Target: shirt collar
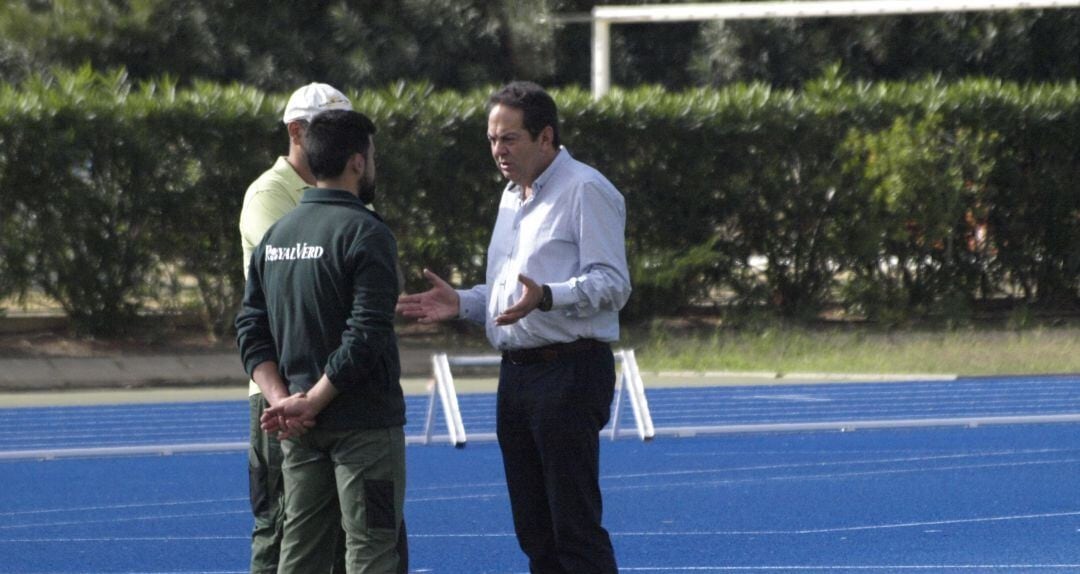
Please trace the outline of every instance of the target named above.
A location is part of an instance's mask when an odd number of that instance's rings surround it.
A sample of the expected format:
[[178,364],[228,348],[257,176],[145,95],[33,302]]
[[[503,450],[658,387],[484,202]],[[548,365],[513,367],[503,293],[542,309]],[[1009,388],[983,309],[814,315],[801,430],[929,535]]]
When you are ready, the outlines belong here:
[[285,156],[279,156],[272,169],[276,173],[285,180],[286,183],[297,195],[304,189],[311,186],[304,181],[289,162]]
[[[571,156],[564,146],[560,146],[559,151],[551,163],[534,181],[532,187],[534,197],[541,192],[546,185],[554,176],[563,164],[570,160]],[[516,193],[520,196],[522,191],[522,187],[516,183],[510,182],[508,189]]]

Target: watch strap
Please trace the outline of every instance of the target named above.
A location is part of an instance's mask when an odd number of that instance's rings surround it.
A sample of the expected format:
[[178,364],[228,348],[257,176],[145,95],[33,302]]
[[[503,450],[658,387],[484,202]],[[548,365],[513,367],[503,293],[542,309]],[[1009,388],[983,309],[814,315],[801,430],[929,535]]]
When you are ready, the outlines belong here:
[[542,287],[542,297],[538,307],[539,310],[545,312],[550,311],[553,305],[553,297],[551,289],[546,283]]

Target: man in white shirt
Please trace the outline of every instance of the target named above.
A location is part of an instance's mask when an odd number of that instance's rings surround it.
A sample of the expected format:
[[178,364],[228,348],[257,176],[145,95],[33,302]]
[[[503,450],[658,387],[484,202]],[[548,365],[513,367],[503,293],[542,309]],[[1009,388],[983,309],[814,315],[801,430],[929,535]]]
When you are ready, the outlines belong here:
[[502,352],[497,404],[497,430],[518,541],[530,562],[530,572],[549,574],[616,574],[617,568],[609,535],[601,525],[602,499],[599,487],[599,432],[608,421],[615,380],[614,359],[609,345],[619,337],[618,314],[631,292],[625,253],[625,208],[623,196],[600,172],[574,159],[560,144],[556,103],[542,88],[530,82],[513,82],[489,98],[488,139],[498,169],[510,181],[503,194],[488,253],[486,283],[458,291],[429,270],[423,271],[433,288],[423,293],[401,296],[397,312],[425,323],[461,318],[484,324],[491,344]]

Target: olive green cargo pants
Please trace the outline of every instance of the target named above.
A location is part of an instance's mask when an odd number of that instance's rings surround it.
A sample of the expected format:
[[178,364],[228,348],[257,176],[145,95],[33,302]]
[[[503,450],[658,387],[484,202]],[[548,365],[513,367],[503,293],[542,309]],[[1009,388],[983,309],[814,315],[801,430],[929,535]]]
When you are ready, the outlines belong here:
[[[403,559],[398,552],[399,534],[402,530],[405,484],[405,440],[402,426],[378,429],[334,431],[315,428],[299,437],[281,442],[285,460],[282,466],[285,488],[285,532],[281,547],[280,573],[327,573],[333,562],[337,527],[343,527],[346,535],[346,568],[349,574],[396,574]],[[337,515],[340,502],[340,521]]]

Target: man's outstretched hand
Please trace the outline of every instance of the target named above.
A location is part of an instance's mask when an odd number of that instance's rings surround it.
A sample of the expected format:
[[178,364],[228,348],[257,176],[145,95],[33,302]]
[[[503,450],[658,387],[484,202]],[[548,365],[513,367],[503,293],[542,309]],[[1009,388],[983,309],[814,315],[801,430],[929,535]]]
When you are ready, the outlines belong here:
[[424,269],[423,274],[432,287],[425,292],[413,294],[404,294],[399,297],[396,307],[396,312],[407,318],[416,318],[421,324],[434,323],[451,319],[458,318],[460,302],[457,293],[452,286],[430,270]]
[[527,276],[519,274],[517,279],[524,287],[522,295],[515,304],[503,311],[500,315],[495,318],[495,324],[499,326],[509,325],[515,323],[519,320],[527,315],[538,307],[543,296],[543,287]]

